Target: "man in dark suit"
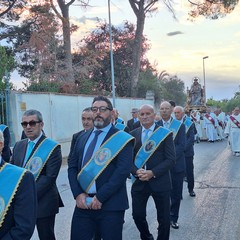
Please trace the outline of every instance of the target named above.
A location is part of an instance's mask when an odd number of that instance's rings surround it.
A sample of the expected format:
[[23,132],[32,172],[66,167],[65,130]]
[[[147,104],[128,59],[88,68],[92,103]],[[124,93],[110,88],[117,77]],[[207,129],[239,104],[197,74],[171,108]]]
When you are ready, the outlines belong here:
[[93,114],[90,107],[86,108],[82,111],[82,117],[81,115],[82,122],[83,130],[82,130],[78,132],[73,134],[70,148],[70,152],[68,157],[68,161],[71,157],[71,155],[73,151],[77,138],[83,133],[93,128]]
[[[1,184],[0,193],[0,239],[2,240],[19,239],[30,240],[33,233],[36,221],[37,201],[36,194],[36,190],[34,178],[30,172],[16,166],[4,162],[0,154],[0,186]],[[0,151],[1,153],[4,145],[4,140],[2,132],[0,132]]]
[[195,197],[196,195],[193,189],[194,189],[194,166],[193,162],[194,154],[194,148],[195,130],[195,126],[191,119],[191,118],[186,115],[185,116],[184,108],[180,106],[176,106],[174,109],[175,118],[185,124],[186,130],[186,144],[184,153],[185,157],[186,170],[187,184],[189,194],[191,197]]
[[3,133],[4,141],[4,146],[2,152],[2,157],[5,162],[9,162],[11,156],[10,141],[11,143],[10,138],[10,132],[8,126],[4,125],[5,124],[0,124],[0,131],[4,132]]
[[175,149],[176,153],[176,164],[172,167],[170,172],[171,174],[172,185],[171,198],[170,218],[171,222],[171,227],[175,229],[179,228],[177,221],[179,216],[180,202],[181,204],[183,185],[183,180],[185,173],[185,159],[184,154],[186,138],[185,131],[185,127],[182,123],[175,119],[171,118],[172,111],[170,102],[165,101],[160,104],[160,114],[162,118],[158,123],[159,125],[164,127],[173,131]]
[[138,110],[139,112],[138,108],[132,108],[132,112],[131,110],[132,115],[132,119],[131,119],[127,121],[127,125],[130,131],[131,131],[136,128],[140,127],[140,123],[138,117]]
[[22,140],[16,143],[13,149],[13,154],[11,163],[31,170],[34,174],[36,183],[38,203],[37,218],[37,222],[36,224],[40,240],[55,240],[54,228],[55,222],[55,217],[59,210],[59,206],[63,206],[56,184],[56,180],[61,166],[62,160],[61,148],[59,144],[43,135],[42,130],[44,125],[42,115],[38,110],[27,110],[23,115],[21,124],[25,133],[28,138]]
[[[170,224],[170,199],[171,183],[169,170],[171,169],[175,162],[175,152],[172,134],[171,132],[163,128],[159,128],[155,123],[155,115],[154,108],[150,105],[144,105],[140,107],[138,116],[142,126],[130,132],[136,139],[136,143],[134,151],[135,159],[131,173],[136,178],[131,189],[132,200],[133,218],[138,229],[142,240],[154,240],[153,236],[150,232],[146,218],[146,207],[149,197],[152,196],[154,200],[157,211],[158,229],[158,240],[169,240]],[[138,165],[139,159],[145,161],[142,164]],[[157,136],[155,140],[153,136]],[[143,155],[145,157],[139,157]]]
[[125,210],[129,207],[126,186],[126,180],[131,170],[133,155],[133,151],[134,139],[128,134],[115,128],[111,123],[113,107],[109,99],[102,96],[98,96],[93,99],[92,108],[94,124],[94,129],[81,134],[78,138],[71,157],[68,162],[68,176],[71,188],[76,204],[72,220],[71,233],[71,240],[89,240],[93,238],[97,228],[102,238],[106,240],[113,240],[111,239],[121,240],[123,227]]

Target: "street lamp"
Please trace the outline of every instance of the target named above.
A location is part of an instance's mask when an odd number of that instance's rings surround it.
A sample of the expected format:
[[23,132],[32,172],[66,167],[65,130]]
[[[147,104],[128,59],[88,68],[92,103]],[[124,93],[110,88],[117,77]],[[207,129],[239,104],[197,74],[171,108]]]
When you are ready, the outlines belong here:
[[114,65],[113,58],[112,41],[112,27],[111,22],[110,5],[110,0],[108,0],[108,7],[109,23],[109,27],[110,43],[110,55],[111,67],[111,71],[112,87],[112,95],[113,103],[113,107],[115,107],[115,88],[114,71]]
[[206,88],[205,75],[205,59],[210,58],[208,56],[204,56],[203,59],[203,73],[204,87],[205,103],[206,105]]

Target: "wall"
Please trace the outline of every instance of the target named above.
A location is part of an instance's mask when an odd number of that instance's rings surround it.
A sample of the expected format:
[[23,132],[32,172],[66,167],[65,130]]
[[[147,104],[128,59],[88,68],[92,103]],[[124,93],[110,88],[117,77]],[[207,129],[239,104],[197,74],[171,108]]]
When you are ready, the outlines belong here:
[[[21,138],[22,129],[21,124],[22,115],[26,110],[33,109],[39,110],[42,113],[44,121],[44,130],[47,136],[57,141],[61,144],[63,157],[68,156],[72,135],[82,129],[81,118],[81,113],[84,108],[91,106],[94,96],[78,95],[67,95],[54,93],[20,92],[12,91],[10,95],[11,117],[9,126],[11,133],[12,145]],[[153,100],[124,98],[115,98],[115,104],[120,114],[120,117],[126,121],[131,118],[131,109],[137,107],[137,108],[144,104],[149,104],[154,105]]]

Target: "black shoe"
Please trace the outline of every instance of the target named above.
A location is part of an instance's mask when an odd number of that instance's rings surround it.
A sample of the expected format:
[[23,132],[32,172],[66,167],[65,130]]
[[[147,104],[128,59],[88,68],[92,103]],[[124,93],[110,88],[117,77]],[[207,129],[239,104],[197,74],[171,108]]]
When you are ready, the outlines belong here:
[[171,224],[171,227],[175,229],[179,229],[179,224],[176,222],[171,221],[170,226]]
[[195,197],[196,195],[194,191],[190,191],[192,192],[189,192],[189,194],[191,197]]

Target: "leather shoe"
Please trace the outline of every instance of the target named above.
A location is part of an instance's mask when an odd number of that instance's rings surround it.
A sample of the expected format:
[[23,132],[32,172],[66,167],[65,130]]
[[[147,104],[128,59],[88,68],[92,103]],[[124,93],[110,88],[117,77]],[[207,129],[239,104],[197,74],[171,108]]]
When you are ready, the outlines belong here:
[[179,224],[176,222],[171,221],[171,223],[170,223],[172,228],[177,229],[179,229]]
[[195,197],[196,195],[194,191],[190,191],[192,192],[189,192],[189,194],[191,197]]

